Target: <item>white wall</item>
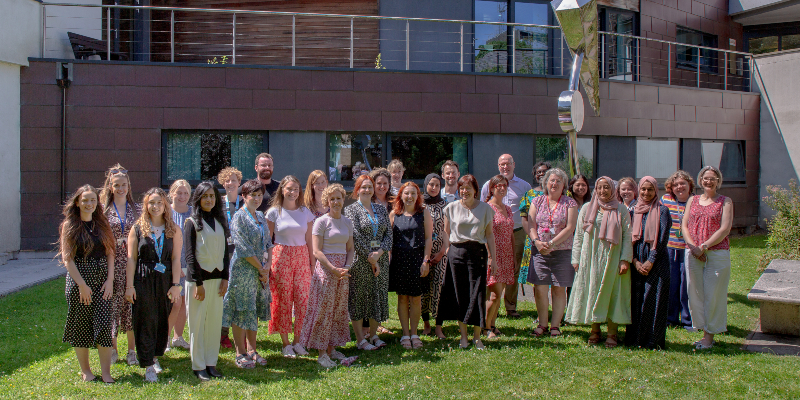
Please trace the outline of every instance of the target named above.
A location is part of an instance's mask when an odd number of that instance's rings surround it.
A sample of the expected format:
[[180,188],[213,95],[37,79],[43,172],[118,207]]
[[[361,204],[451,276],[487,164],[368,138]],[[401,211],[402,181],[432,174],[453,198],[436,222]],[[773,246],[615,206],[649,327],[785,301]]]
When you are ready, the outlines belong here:
[[[71,48],[67,32],[72,32],[99,40],[103,40],[103,14],[104,10],[98,7],[78,7],[56,6],[46,6],[46,25],[45,58],[60,58],[73,59],[74,55]],[[102,4],[102,0],[72,0],[68,3],[83,4],[93,4],[98,5]]]
[[41,6],[38,2],[31,0],[0,0],[0,37],[2,41],[0,45],[0,62],[28,66],[28,57],[40,57],[41,31]]
[[[0,167],[4,172],[0,177],[0,203],[0,215],[4,215],[0,220],[0,253],[14,252],[20,250],[20,225],[21,221],[20,212],[20,66],[0,61],[0,122],[0,150]],[[0,259],[0,264],[5,260]]]

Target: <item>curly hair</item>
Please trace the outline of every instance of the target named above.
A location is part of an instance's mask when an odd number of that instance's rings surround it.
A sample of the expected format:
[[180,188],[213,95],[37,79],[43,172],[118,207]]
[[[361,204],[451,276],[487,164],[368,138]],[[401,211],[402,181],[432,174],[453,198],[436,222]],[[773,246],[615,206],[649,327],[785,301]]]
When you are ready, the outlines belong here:
[[682,170],[678,170],[668,177],[664,184],[666,193],[670,195],[674,198],[676,197],[673,191],[673,187],[676,180],[681,179],[685,180],[689,186],[689,193],[690,195],[695,192],[696,184],[694,180],[687,172]]
[[[82,186],[75,191],[65,203],[62,212],[64,219],[60,225],[59,230],[60,234],[59,243],[59,254],[65,260],[74,260],[77,250],[77,241],[80,237],[85,244],[83,250],[84,254],[90,254],[94,248],[94,244],[89,235],[93,235],[81,220],[79,202],[82,195],[87,192],[91,192],[98,196],[98,190],[88,184]],[[105,254],[114,254],[115,250],[115,240],[109,223],[99,204],[92,213],[92,223],[97,229],[101,242],[105,249]]]
[[414,214],[424,211],[423,204],[422,194],[418,185],[412,181],[408,181],[401,186],[398,191],[398,194],[393,202],[392,206],[392,210],[395,215],[402,215],[404,211],[404,203],[402,199],[402,195],[404,190],[408,187],[413,187],[417,193],[417,197],[414,206]]
[[322,196],[322,201],[323,207],[330,208],[329,201],[330,197],[335,193],[341,193],[343,200],[346,196],[346,192],[344,188],[341,184],[336,183],[330,185],[323,191]]
[[552,175],[557,176],[561,181],[563,185],[562,191],[561,195],[566,195],[568,183],[568,176],[565,171],[559,168],[551,168],[546,172],[542,178],[541,186],[543,191],[545,195],[549,195],[549,189],[547,183]]
[[[135,203],[132,194],[132,190],[130,178],[127,170],[118,163],[107,169],[105,174],[106,178],[99,195],[99,205],[102,205],[104,209],[109,206],[113,200],[114,196],[113,197],[112,181],[115,176],[123,176],[126,178],[128,185],[128,191],[126,197],[127,202],[132,205]],[[112,173],[112,171],[117,171],[116,173]]]
[[237,168],[229,166],[223,169],[219,172],[217,176],[217,180],[220,184],[224,186],[225,182],[233,175],[235,175],[240,183],[243,178],[242,174]]
[[165,232],[166,238],[172,238],[178,228],[172,218],[172,209],[167,199],[167,195],[162,188],[154,187],[145,192],[143,196],[142,203],[142,211],[136,224],[142,234],[148,234],[151,229],[151,224],[152,218],[148,209],[148,203],[151,196],[158,196],[162,198],[164,208],[162,212],[162,217],[165,222]]

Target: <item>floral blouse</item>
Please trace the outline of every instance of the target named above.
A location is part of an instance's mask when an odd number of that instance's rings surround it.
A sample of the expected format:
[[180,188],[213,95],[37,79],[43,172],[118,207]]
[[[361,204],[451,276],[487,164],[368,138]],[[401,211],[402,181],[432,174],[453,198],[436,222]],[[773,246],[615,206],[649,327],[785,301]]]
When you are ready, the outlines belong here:
[[233,241],[235,245],[234,259],[244,259],[248,257],[256,257],[263,262],[262,257],[267,250],[273,247],[271,240],[271,234],[263,212],[256,210],[256,217],[257,221],[250,215],[246,207],[242,207],[232,216],[230,230]]

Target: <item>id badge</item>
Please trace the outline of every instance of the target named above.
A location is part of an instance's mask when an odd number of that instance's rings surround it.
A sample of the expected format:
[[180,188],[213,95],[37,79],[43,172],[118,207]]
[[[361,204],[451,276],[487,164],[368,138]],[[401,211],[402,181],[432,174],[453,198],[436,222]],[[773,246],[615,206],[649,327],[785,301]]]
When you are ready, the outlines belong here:
[[230,245],[234,245],[234,243],[232,237],[228,237],[227,240],[227,244]]
[[676,236],[677,238],[681,238],[683,237],[682,232],[681,228],[680,230],[679,228],[676,232]]
[[556,231],[555,227],[551,227],[550,226],[549,231],[551,234],[555,234],[556,232]]
[[262,258],[263,256],[263,261],[265,262],[269,260],[269,254],[268,252],[264,252]]
[[121,245],[125,245],[126,243],[126,239],[124,238],[120,238],[116,240],[116,244],[119,246]]
[[165,273],[166,271],[166,267],[165,265],[161,263],[157,263],[154,268],[154,270],[160,273]]
[[379,247],[380,249],[380,242],[376,240],[374,240],[370,242],[371,251],[372,250],[377,250]]

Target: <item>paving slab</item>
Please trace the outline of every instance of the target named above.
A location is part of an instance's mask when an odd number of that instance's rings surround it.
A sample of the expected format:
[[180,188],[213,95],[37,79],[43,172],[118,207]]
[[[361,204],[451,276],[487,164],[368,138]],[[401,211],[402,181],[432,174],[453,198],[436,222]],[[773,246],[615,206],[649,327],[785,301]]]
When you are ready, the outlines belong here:
[[0,266],[0,298],[10,294],[66,275],[66,270],[55,257],[56,252],[20,252],[17,258],[9,261],[5,264]]
[[747,351],[764,353],[778,355],[791,355],[796,356],[800,355],[800,337],[785,335],[768,334],[761,331],[760,324],[748,336],[742,349]]

